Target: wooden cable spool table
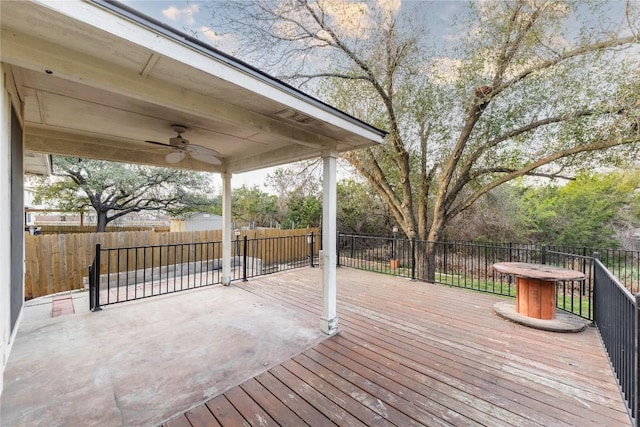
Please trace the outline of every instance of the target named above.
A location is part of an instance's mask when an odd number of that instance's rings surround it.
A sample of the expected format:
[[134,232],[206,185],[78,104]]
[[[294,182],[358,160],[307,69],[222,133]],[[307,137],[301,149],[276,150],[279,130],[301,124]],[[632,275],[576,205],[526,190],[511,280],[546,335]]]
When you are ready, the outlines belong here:
[[494,263],[493,268],[500,273],[509,274],[516,277],[516,296],[515,311],[521,315],[537,319],[550,320],[555,319],[556,307],[556,281],[584,280],[585,276],[582,272],[548,265],[512,262]]

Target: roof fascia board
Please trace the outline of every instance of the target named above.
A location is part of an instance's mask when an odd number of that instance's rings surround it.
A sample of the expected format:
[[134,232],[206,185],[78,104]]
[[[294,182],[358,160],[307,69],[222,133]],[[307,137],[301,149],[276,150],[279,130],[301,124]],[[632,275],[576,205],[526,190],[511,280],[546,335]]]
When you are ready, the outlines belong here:
[[38,4],[70,18],[87,24],[120,38],[127,40],[151,51],[175,60],[243,88],[259,94],[323,121],[327,122],[377,143],[381,143],[386,133],[354,118],[290,87],[231,58],[203,44],[196,44],[188,40],[186,34],[181,41],[176,35],[177,31],[162,31],[148,18],[138,13],[133,13],[118,3],[99,0],[85,1],[77,0],[71,1],[35,0]]

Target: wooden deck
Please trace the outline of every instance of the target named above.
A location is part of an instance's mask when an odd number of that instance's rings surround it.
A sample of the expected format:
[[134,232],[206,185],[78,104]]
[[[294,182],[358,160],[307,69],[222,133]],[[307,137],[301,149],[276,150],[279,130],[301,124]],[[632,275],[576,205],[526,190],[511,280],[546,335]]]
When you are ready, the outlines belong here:
[[[285,362],[166,422],[166,427],[187,426],[353,425],[408,426],[412,425],[561,426],[629,426],[630,422],[595,327],[577,334],[560,334],[536,330],[517,325],[496,316],[491,308],[499,297],[340,267],[338,271],[338,310],[341,332]],[[320,269],[304,269],[255,279],[234,285],[319,318],[321,304]]]

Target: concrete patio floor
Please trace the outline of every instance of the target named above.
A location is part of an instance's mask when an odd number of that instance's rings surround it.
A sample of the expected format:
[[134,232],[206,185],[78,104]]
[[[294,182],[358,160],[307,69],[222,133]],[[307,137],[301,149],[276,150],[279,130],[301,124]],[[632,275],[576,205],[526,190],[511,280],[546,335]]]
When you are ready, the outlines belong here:
[[295,311],[236,287],[213,286],[109,307],[98,313],[88,312],[88,292],[70,292],[75,313],[57,310],[59,317],[52,317],[53,298],[49,296],[27,302],[22,323],[5,372],[4,390],[0,404],[0,426],[108,426],[153,425],[190,408],[294,356],[327,338],[319,331],[318,318]]

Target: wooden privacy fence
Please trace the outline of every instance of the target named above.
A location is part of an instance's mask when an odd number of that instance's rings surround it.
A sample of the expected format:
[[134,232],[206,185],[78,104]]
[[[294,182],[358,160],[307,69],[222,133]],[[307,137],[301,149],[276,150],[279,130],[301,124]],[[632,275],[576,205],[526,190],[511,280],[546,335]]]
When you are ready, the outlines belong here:
[[[208,231],[161,233],[150,231],[137,231],[110,233],[86,233],[32,236],[25,232],[25,298],[29,299],[59,292],[83,288],[88,274],[88,269],[95,255],[95,244],[100,243],[103,248],[117,248],[213,242],[221,241],[222,235],[221,229]],[[232,236],[232,255],[243,248],[243,240],[245,235],[250,239],[248,251],[252,255],[259,250],[261,255],[268,255],[272,259],[285,260],[293,256],[291,247],[278,245],[273,238],[290,236],[306,236],[312,232],[317,236],[319,232],[318,228],[310,229],[282,230],[273,229],[242,231],[239,237]],[[212,258],[221,256],[217,250],[206,255]],[[316,237],[314,244],[319,246],[320,239]],[[171,259],[164,259],[162,264],[170,263]],[[155,260],[155,265],[160,266],[160,260]],[[195,260],[201,255],[194,253]],[[300,252],[307,249],[303,247],[299,247]]]

